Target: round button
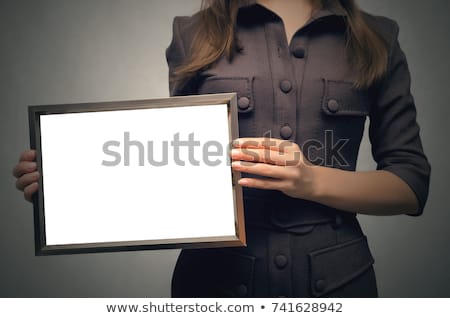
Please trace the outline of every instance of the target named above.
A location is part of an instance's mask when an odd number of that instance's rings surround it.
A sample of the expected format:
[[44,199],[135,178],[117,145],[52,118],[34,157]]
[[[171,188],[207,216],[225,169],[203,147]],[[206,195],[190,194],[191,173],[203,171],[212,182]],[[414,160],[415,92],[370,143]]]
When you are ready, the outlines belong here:
[[285,268],[288,262],[288,260],[286,256],[282,254],[280,254],[275,256],[274,261],[275,265],[280,269],[281,269]]
[[238,100],[238,106],[241,110],[245,110],[249,108],[250,104],[250,102],[249,98],[245,97],[240,97]]
[[330,99],[328,102],[327,106],[330,112],[334,113],[338,111],[339,107],[339,105],[338,101],[334,99]]
[[280,83],[280,89],[285,93],[289,93],[291,91],[292,87],[292,83],[288,80],[282,80]]
[[241,285],[237,286],[236,291],[237,296],[240,297],[246,296],[248,292],[248,289],[246,285],[244,284],[239,284]]
[[319,292],[321,292],[325,290],[326,285],[324,280],[317,280],[315,284],[315,289]]
[[298,47],[294,48],[292,52],[293,54],[296,58],[300,58],[300,59],[305,57],[305,49],[302,47]]
[[280,135],[283,139],[287,140],[288,139],[292,136],[293,132],[291,127],[288,125],[284,125],[280,130]]

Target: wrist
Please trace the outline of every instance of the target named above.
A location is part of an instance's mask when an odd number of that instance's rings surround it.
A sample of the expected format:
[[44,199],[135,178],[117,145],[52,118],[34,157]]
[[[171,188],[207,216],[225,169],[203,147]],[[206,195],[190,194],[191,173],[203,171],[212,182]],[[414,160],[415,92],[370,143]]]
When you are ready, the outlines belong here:
[[311,186],[308,197],[307,199],[311,201],[319,202],[324,198],[326,190],[325,188],[326,182],[325,183],[326,177],[326,171],[328,168],[321,166],[312,165],[310,166],[309,166],[311,178]]

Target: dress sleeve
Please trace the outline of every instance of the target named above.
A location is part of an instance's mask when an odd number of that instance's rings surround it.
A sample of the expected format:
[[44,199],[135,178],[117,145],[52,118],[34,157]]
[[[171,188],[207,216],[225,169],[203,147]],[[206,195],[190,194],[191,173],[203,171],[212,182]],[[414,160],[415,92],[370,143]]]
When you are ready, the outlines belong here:
[[392,172],[406,182],[414,192],[418,200],[420,210],[414,214],[408,214],[414,216],[422,215],[428,195],[431,168],[423,149],[419,133],[420,129],[416,119],[416,109],[414,99],[410,91],[411,78],[406,58],[399,44],[398,38],[399,28],[397,23],[392,21],[392,36],[389,52],[388,72],[380,85],[370,113],[369,137],[372,145],[372,155],[377,164],[377,170],[386,170]]
[[173,20],[172,29],[172,39],[170,43],[165,52],[166,56],[166,60],[169,68],[169,90],[170,96],[185,95],[191,94],[188,90],[189,87],[187,85],[183,85],[183,86],[175,81],[174,70],[179,66],[186,60],[187,53],[180,30],[181,29],[181,25],[185,19],[188,19],[189,17],[180,16],[176,16]]

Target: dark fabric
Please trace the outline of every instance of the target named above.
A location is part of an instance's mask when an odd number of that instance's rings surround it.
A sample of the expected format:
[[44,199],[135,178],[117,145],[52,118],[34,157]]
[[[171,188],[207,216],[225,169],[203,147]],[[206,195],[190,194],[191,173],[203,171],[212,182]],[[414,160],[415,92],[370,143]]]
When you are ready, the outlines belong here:
[[[370,136],[373,156],[379,168],[390,171],[404,180],[416,194],[422,214],[428,195],[430,167],[422,148],[413,97],[410,92],[410,75],[405,57],[398,43],[398,24],[387,18],[363,13],[368,24],[381,35],[389,46],[389,63],[386,78],[366,89],[354,89],[352,85],[358,76],[346,56],[346,17],[335,8],[325,8],[317,13],[287,41],[282,20],[274,13],[253,1],[239,9],[236,31],[242,49],[230,62],[223,56],[213,66],[198,73],[185,86],[174,83],[174,71],[191,54],[190,47],[199,15],[176,17],[173,22],[173,38],[165,53],[169,67],[170,96],[230,92],[237,92],[240,137],[270,137],[290,140],[297,143],[305,155],[313,164],[354,171],[366,119],[370,118]],[[244,188],[244,201],[249,247],[222,249],[182,251],[174,273],[173,288],[174,296],[316,296],[376,296],[376,284],[369,247],[354,215],[313,202],[289,197],[280,192]]]
[[[296,226],[297,232],[293,231],[276,230],[268,228],[247,226],[248,247],[236,248],[182,250],[175,268],[172,281],[172,297],[377,297],[377,288],[373,265],[374,261],[366,240],[355,217],[347,215],[336,221],[312,225]],[[263,205],[253,204],[250,208],[262,212],[273,209]]]

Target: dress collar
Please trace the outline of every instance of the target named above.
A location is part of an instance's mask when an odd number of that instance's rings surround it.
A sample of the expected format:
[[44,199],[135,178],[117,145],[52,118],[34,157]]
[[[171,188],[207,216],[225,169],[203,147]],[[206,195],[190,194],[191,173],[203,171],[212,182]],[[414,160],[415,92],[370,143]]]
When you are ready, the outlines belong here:
[[[343,9],[335,5],[331,0],[327,6],[315,11],[310,18],[303,27],[305,27],[315,21],[327,17],[334,16],[341,17],[345,19],[347,16]],[[273,16],[279,16],[269,9],[262,5],[256,2],[258,0],[248,0],[243,2],[239,9],[239,15],[244,11],[252,16],[253,19],[256,18],[253,14],[257,14],[259,12],[264,12]]]

